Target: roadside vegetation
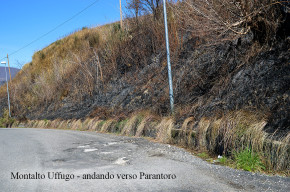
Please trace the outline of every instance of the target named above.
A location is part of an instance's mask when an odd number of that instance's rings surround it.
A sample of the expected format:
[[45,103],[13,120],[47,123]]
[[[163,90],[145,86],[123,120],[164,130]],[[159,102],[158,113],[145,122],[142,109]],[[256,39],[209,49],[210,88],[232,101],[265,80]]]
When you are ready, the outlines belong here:
[[[162,1],[156,0],[128,0],[127,15],[122,29],[119,22],[93,28],[85,27],[62,38],[34,54],[31,62],[26,64],[9,85],[11,92],[11,102],[13,109],[13,115],[19,119],[14,126],[24,121],[28,127],[35,127],[97,131],[105,133],[112,132],[123,135],[151,137],[160,142],[175,144],[200,152],[199,156],[206,159],[219,155],[218,163],[228,165],[249,171],[260,171],[268,173],[280,173],[289,176],[290,165],[289,100],[289,50],[289,5],[283,1],[265,0],[256,1],[236,0],[232,1],[214,0],[210,1],[198,0],[168,1],[168,23],[175,95],[175,114],[170,117],[166,63]],[[0,89],[0,101],[2,110],[7,97],[3,85]],[[11,120],[3,118],[5,123]]]
[[219,119],[205,118],[198,122],[194,122],[193,118],[189,118],[184,121],[181,130],[173,117],[165,117],[155,116],[146,111],[135,114],[123,120],[113,119],[102,120],[97,117],[83,120],[31,120],[26,123],[26,127],[66,129],[70,129],[84,131],[95,131],[103,133],[114,133],[122,135],[153,138],[156,141],[178,145],[194,151],[195,154],[211,163],[215,163],[249,171],[258,172],[264,172],[269,174],[273,174],[277,173],[288,176],[290,175],[289,140],[290,135],[279,140],[271,140],[271,135],[266,133],[263,129],[265,125],[265,121],[257,117],[256,119],[246,118],[252,115],[245,112],[232,113]]
[[0,119],[0,128],[11,128],[14,122],[15,122],[15,118],[13,118],[9,117],[9,112],[6,108],[6,110],[4,110],[3,115]]
[[[85,27],[55,42],[34,54],[31,62],[26,64],[13,81],[10,88],[14,110],[16,114],[26,114],[32,111],[47,107],[51,102],[55,103],[55,108],[59,108],[63,100],[68,98],[78,104],[88,97],[103,92],[110,91],[110,82],[117,78],[124,82],[131,82],[139,78],[143,81],[152,81],[151,84],[161,84],[166,86],[167,80],[163,73],[166,67],[164,32],[161,1],[130,0],[128,4],[128,19],[124,20],[124,26],[121,30],[119,22],[93,28]],[[225,41],[237,39],[251,31],[257,33],[256,37],[261,44],[254,44],[250,55],[244,57],[254,57],[263,47],[265,42],[269,43],[275,34],[283,17],[281,11],[281,3],[272,0],[254,1],[236,1],[230,2],[217,0],[213,1],[185,0],[187,1],[168,1],[168,17],[170,44],[173,68],[181,67],[179,61],[182,55],[192,52],[195,47],[221,44]],[[146,77],[138,74],[143,68],[151,64],[156,59],[161,65],[161,69],[156,72],[156,77],[149,72]],[[151,110],[162,115],[168,113],[167,106],[164,110],[163,103],[167,102],[167,94],[157,96],[161,104]],[[183,102],[177,113],[189,113],[181,109],[187,103]],[[2,87],[0,91],[3,99],[6,90]],[[191,91],[190,87],[181,91]],[[179,82],[183,79],[173,79]],[[197,56],[203,54],[196,52]],[[190,50],[187,46],[191,46]]]

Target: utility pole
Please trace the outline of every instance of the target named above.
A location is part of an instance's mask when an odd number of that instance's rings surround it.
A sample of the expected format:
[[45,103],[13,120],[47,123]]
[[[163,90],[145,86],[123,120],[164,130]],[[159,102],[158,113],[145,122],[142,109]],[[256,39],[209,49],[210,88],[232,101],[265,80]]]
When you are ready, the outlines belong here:
[[121,30],[123,27],[122,14],[122,7],[121,0],[119,0],[120,4],[120,26]]
[[10,66],[9,63],[9,58],[7,53],[7,56],[8,66],[10,78],[10,84],[12,79],[11,78]]
[[7,69],[6,65],[6,61],[3,61],[0,63],[5,65],[6,80],[7,88],[8,103],[9,117],[11,117],[10,106],[10,100],[9,93],[9,89],[8,86],[9,88],[8,83],[7,77],[8,79],[7,75],[7,71],[6,67]]
[[166,0],[163,0],[164,17],[165,32],[166,42],[167,59],[168,72],[169,88],[170,105],[171,109],[171,114],[174,114],[174,102],[173,87],[172,78],[171,69],[170,56],[169,41],[168,34],[167,17],[166,4]]

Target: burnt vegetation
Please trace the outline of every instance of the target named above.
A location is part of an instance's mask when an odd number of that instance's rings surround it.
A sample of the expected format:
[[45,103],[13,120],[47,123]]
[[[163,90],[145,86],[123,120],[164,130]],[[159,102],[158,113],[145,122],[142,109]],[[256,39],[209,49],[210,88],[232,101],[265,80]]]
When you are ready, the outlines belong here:
[[[177,126],[181,129],[183,120],[190,118],[195,122],[203,121],[202,118],[216,119],[223,119],[237,112],[241,111],[249,121],[260,119],[266,122],[262,129],[276,138],[284,138],[289,134],[290,118],[289,112],[290,58],[289,48],[290,24],[290,10],[288,1],[262,0],[230,0],[184,0],[182,1],[168,1],[168,21],[175,99],[175,118]],[[14,115],[20,118],[37,119],[80,119],[97,117],[104,119],[113,118],[120,120],[137,111],[148,111],[152,114],[159,116],[169,115],[169,106],[167,72],[163,16],[162,1],[156,0],[129,0],[127,6],[127,18],[122,29],[118,22],[94,28],[84,28],[61,39],[34,54],[32,62],[25,65],[10,85],[11,99]],[[225,153],[225,141],[221,135],[227,131],[220,130],[220,137],[215,137],[216,149],[213,145],[211,150],[217,153],[221,151]],[[1,109],[5,109],[6,103],[5,87],[1,87]],[[247,120],[243,119],[243,124],[247,125]]]

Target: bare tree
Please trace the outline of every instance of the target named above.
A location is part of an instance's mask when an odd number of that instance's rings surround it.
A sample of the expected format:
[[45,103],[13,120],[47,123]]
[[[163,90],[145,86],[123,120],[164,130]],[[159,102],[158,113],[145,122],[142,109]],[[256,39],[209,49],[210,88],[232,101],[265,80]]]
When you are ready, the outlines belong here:
[[131,11],[133,12],[135,19],[138,25],[138,17],[142,14],[142,10],[143,12],[144,10],[142,6],[141,0],[130,0],[126,2],[128,3],[127,4],[126,8]]
[[149,11],[153,14],[154,18],[154,19],[158,19],[160,14],[160,10],[159,9],[162,1],[160,0],[142,0],[143,4],[147,9],[147,10],[151,10]]
[[137,19],[139,15],[143,12],[152,13],[154,18],[154,19],[158,19],[160,14],[159,13],[160,6],[162,1],[160,0],[128,0],[127,3],[127,9],[132,10],[134,13],[134,17]]
[[278,26],[279,13],[275,7],[281,3],[275,0],[229,0],[184,0],[175,11],[175,14],[178,15],[180,21],[184,24],[183,29],[190,31],[197,36],[210,36],[214,39],[230,39],[234,37],[247,34],[250,30],[255,31],[265,38],[271,38],[269,37]]

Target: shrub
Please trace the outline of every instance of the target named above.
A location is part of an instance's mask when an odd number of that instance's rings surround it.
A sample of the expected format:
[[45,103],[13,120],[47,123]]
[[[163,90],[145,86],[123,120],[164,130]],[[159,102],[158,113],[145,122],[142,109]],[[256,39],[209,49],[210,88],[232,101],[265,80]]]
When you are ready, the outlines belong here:
[[262,44],[271,40],[275,34],[283,17],[281,12],[282,2],[271,0],[263,0],[255,1],[251,0],[247,1],[246,0],[240,1],[241,0],[226,1],[214,0],[210,1],[196,0],[184,0],[176,7],[175,11],[183,25],[182,27],[190,31],[197,36],[207,38],[210,42],[214,42],[218,43],[224,40],[235,38],[246,34],[250,31],[253,31],[257,40]]
[[12,126],[12,125],[15,121],[15,119],[10,117],[9,118],[9,113],[7,109],[5,109],[3,115],[2,119],[1,117],[0,120],[0,127],[5,127],[7,128]]
[[237,168],[242,169],[248,171],[260,171],[265,169],[265,167],[263,163],[262,163],[260,158],[258,154],[254,152],[250,149],[248,148],[246,148],[240,152],[237,153],[237,152],[234,153],[235,159],[236,164]]

